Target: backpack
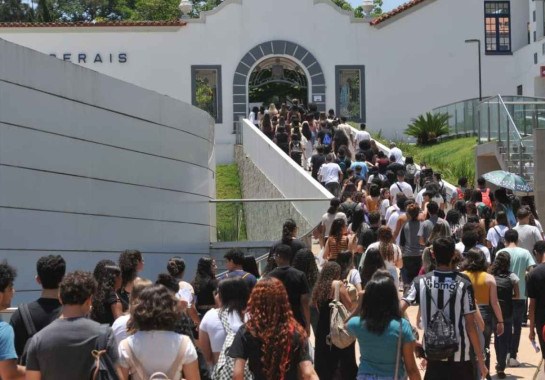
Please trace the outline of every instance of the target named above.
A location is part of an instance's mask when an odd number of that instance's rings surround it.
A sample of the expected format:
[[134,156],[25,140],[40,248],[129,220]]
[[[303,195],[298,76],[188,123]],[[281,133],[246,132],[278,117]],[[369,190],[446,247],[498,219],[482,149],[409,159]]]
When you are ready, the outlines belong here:
[[413,164],[407,164],[406,167],[406,174],[405,178],[410,180],[414,179],[417,169],[415,165]]
[[348,168],[347,161],[347,159],[345,158],[341,159],[339,159],[337,163],[338,163],[339,167],[340,167],[344,177],[345,174],[346,176],[346,172]]
[[91,370],[91,380],[119,380],[115,364],[108,354],[108,339],[112,330],[109,325],[101,325],[101,331],[96,340],[95,348],[91,353],[95,360],[95,362]]
[[349,315],[349,314],[344,305],[340,301],[339,294],[341,281],[335,281],[335,285],[334,300],[329,303],[330,311],[330,332],[328,336],[328,342],[338,348],[343,349],[355,342],[356,338],[350,335],[345,326],[345,322]]
[[[218,361],[213,370],[212,378],[216,380],[229,380],[233,379],[233,376],[235,359],[227,355],[227,353],[231,346],[235,338],[235,334],[232,330],[229,325],[227,313],[221,309],[218,313],[219,318],[223,327],[227,334],[219,356]],[[247,362],[244,371],[244,380],[253,380],[253,376],[248,367],[248,363]]]
[[492,203],[490,197],[490,189],[488,188],[485,189],[487,190],[483,191],[481,190],[482,201],[487,207],[492,208]]
[[350,225],[352,222],[353,215],[356,210],[358,206],[358,204],[357,202],[353,202],[351,205],[347,205],[343,203],[340,208],[340,211],[344,212],[347,218],[347,225]]
[[497,252],[504,249],[506,247],[505,244],[505,240],[503,236],[501,236],[501,235],[496,228],[497,227],[493,227],[494,232],[496,233],[498,237],[498,241],[496,247],[494,247],[491,251],[491,260],[493,261]]
[[165,372],[156,372],[149,375],[134,354],[127,339],[123,340],[120,345],[128,355],[127,359],[129,366],[134,372],[131,372],[131,380],[170,380],[175,378],[177,374],[181,371],[181,367],[180,363],[187,349],[190,339],[189,337],[185,336],[180,345],[177,355],[170,368]]
[[454,322],[449,320],[445,314],[445,311],[456,298],[456,291],[459,283],[457,280],[454,285],[455,290],[450,292],[449,300],[445,303],[443,308],[439,309],[432,295],[429,287],[425,285],[427,297],[436,306],[437,310],[434,315],[430,318],[424,333],[424,344],[426,356],[428,360],[445,360],[454,355],[459,350],[459,341],[456,332]]
[[291,149],[292,153],[302,153],[303,150],[302,149],[300,140],[292,140],[292,145]]
[[503,274],[494,276],[496,281],[498,299],[502,313],[503,320],[511,318],[513,310],[513,285],[511,280],[507,274]]
[[331,145],[332,140],[331,135],[330,133],[325,133],[322,141],[322,145]]
[[350,283],[350,279],[352,272],[357,269],[353,269],[351,270],[350,270],[344,282],[346,288],[349,296],[352,303],[356,303],[358,300],[358,293],[357,289],[354,284]]
[[32,337],[36,334],[37,330],[31,316],[28,304],[24,303],[19,306],[19,311],[26,331],[28,338],[25,343],[22,355],[19,359],[18,364],[22,365],[26,365],[26,359],[28,351],[28,347]]

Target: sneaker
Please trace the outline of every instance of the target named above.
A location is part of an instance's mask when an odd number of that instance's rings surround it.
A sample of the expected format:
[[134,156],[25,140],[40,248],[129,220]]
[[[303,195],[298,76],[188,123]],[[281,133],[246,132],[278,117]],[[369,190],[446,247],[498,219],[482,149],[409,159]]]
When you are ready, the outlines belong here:
[[513,358],[509,358],[508,363],[509,367],[519,367],[520,365],[520,363],[517,359]]
[[497,371],[497,378],[500,379],[505,379],[506,377],[506,375],[504,371]]

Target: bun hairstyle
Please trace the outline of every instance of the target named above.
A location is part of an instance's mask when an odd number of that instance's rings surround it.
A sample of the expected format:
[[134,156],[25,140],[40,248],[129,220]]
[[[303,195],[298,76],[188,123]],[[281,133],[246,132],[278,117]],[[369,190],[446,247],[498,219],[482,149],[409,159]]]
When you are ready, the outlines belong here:
[[298,227],[293,219],[288,219],[284,222],[282,232],[282,243],[286,244],[290,244],[292,240],[293,235],[293,231]]
[[169,274],[174,277],[179,277],[183,276],[186,266],[185,261],[180,257],[173,257],[168,261],[167,265],[167,269]]

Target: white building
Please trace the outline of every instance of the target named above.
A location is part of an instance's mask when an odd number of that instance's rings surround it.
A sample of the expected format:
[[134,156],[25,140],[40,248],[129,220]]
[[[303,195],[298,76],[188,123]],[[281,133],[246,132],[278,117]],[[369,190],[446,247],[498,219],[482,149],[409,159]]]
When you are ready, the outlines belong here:
[[225,0],[221,6],[194,19],[169,22],[82,24],[5,24],[0,27],[0,37],[37,50],[184,101],[197,104],[195,91],[209,91],[200,95],[216,119],[216,155],[219,163],[232,161],[235,138],[233,134],[234,121],[248,113],[249,91],[271,79],[300,84],[308,100],[317,104],[319,110],[336,109],[339,115],[349,113],[353,120],[366,122],[371,130],[381,130],[385,136],[402,138],[402,132],[411,118],[442,105],[478,96],[477,45],[464,43],[468,39],[482,40],[483,95],[522,93],[531,96],[545,96],[545,83],[539,65],[545,61],[545,10],[543,1],[523,0],[415,0],[373,21],[356,19],[327,0]]

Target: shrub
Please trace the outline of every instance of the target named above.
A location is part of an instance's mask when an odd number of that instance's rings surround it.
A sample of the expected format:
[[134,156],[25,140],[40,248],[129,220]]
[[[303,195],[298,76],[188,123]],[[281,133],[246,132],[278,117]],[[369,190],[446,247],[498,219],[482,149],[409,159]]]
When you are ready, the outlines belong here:
[[448,119],[451,117],[445,113],[434,114],[429,112],[424,115],[420,115],[410,123],[405,131],[405,134],[417,138],[417,144],[424,145],[435,143],[438,137],[449,133]]

